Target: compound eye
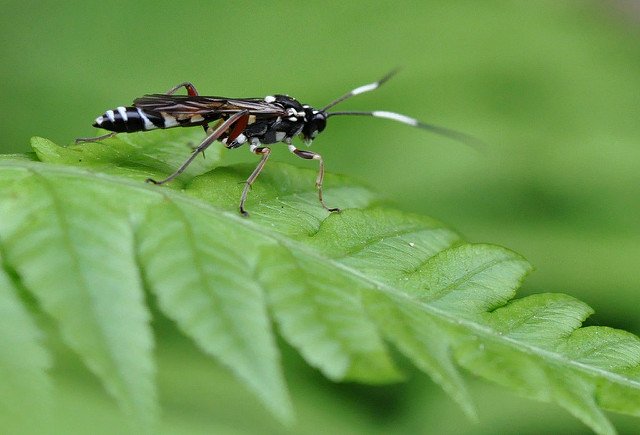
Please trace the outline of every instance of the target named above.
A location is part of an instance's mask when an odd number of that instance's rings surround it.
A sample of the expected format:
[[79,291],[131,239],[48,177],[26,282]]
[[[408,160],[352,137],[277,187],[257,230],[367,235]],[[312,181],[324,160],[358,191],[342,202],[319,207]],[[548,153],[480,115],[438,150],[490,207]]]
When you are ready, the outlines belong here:
[[321,132],[325,129],[326,125],[326,116],[323,114],[319,113],[314,116],[313,120],[315,125],[318,132]]

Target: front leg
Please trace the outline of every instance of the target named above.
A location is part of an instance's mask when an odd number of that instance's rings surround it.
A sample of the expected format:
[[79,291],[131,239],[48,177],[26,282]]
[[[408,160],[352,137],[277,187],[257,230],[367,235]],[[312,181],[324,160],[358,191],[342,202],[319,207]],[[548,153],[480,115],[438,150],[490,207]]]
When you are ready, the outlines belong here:
[[329,208],[325,203],[323,197],[323,189],[324,169],[324,165],[323,160],[320,154],[310,151],[297,149],[294,145],[289,144],[289,150],[293,153],[299,157],[306,159],[311,159],[319,161],[319,170],[318,175],[316,181],[316,187],[318,188],[318,192],[319,200],[323,208],[331,212],[338,212],[341,210],[338,208]]

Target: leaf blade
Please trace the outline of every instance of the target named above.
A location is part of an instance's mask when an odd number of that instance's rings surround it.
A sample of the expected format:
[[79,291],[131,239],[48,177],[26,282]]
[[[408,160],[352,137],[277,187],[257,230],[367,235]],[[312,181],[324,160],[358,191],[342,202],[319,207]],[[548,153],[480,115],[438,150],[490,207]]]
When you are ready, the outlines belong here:
[[[33,430],[46,421],[51,411],[53,386],[47,372],[52,365],[51,356],[42,343],[43,334],[19,297],[18,291],[9,275],[0,266],[0,349],[4,350],[0,355],[0,378],[2,382],[0,389],[0,414],[6,430],[13,424],[25,425]],[[0,265],[2,259],[0,254]]]
[[[84,184],[82,178],[64,177],[60,180],[49,172],[23,171],[7,185],[2,186],[5,199],[0,206],[0,215],[11,218],[0,220],[0,239],[6,252],[6,262],[17,271],[24,285],[37,299],[42,307],[57,323],[66,342],[101,380],[106,389],[117,399],[122,409],[145,427],[157,419],[158,407],[153,378],[155,371],[152,356],[153,342],[149,326],[149,314],[143,302],[142,288],[135,266],[132,247],[132,232],[127,218],[105,191]],[[97,210],[85,207],[75,194],[76,190],[89,189],[94,200],[103,201],[107,207]],[[105,263],[102,254],[104,249],[116,256]],[[102,231],[96,233],[93,223],[100,223]]]
[[[263,403],[285,422],[291,422],[293,413],[279,362],[279,356],[271,330],[262,288],[253,278],[260,258],[252,241],[229,232],[228,225],[221,221],[215,231],[206,225],[209,217],[203,217],[200,209],[183,204],[179,205],[167,201],[150,209],[144,224],[138,230],[139,258],[152,291],[157,295],[161,310],[177,322],[183,332],[192,338],[202,350],[219,360],[228,367],[256,393]],[[220,246],[223,241],[242,249],[232,254]],[[189,274],[192,265],[196,272]],[[165,258],[172,258],[170,265]]]
[[[265,252],[277,253],[271,263],[285,259],[293,274],[304,276],[305,269],[322,271],[319,275],[310,274],[305,285],[311,289],[315,280],[327,275],[328,289],[353,289],[353,306],[364,302],[365,321],[375,325],[372,336],[383,334],[417,365],[442,385],[449,394],[471,413],[471,406],[451,360],[475,373],[535,399],[557,402],[600,433],[609,433],[613,428],[596,406],[636,415],[640,414],[640,367],[637,337],[603,329],[581,328],[581,323],[592,310],[569,298],[541,295],[539,300],[511,301],[530,267],[522,258],[503,248],[465,244],[453,233],[435,222],[392,212],[373,209],[351,210],[339,215],[329,215],[317,205],[316,193],[302,184],[313,171],[298,171],[276,164],[272,173],[266,170],[252,195],[256,210],[251,220],[241,220],[233,211],[241,186],[229,187],[243,178],[237,169],[219,168],[188,183],[186,191],[193,199],[161,189],[154,190],[117,181],[122,195],[137,206],[129,218],[136,226],[152,204],[163,198],[188,209],[193,206],[202,212],[200,227],[219,226],[258,240],[257,255],[267,264]],[[367,190],[334,184],[328,176],[327,198],[336,197],[353,207],[370,207],[377,202]],[[12,165],[68,176],[67,170],[37,167],[25,161],[13,161]],[[232,259],[245,242],[223,247]],[[270,292],[262,269],[257,268],[254,278]],[[89,176],[93,182],[114,184],[115,178]],[[72,170],[71,175],[86,179],[88,175]],[[344,374],[345,368],[324,368]],[[326,363],[319,359],[311,364],[321,366]],[[296,345],[304,355],[304,342]],[[21,254],[14,246],[12,255]],[[0,175],[5,164],[0,161]],[[218,264],[231,266],[220,259]],[[572,388],[583,393],[572,394]]]

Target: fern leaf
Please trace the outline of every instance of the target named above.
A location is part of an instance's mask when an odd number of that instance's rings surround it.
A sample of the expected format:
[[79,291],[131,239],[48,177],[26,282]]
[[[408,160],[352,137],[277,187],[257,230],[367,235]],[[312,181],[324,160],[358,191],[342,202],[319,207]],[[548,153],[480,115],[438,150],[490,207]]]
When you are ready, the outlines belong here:
[[[326,201],[347,209],[339,214],[329,214],[318,205],[313,186],[314,172],[272,163],[253,189],[250,201],[251,219],[242,219],[235,210],[247,167],[217,168],[202,175],[180,180],[185,193],[124,179],[121,167],[101,163],[98,143],[82,165],[94,172],[18,159],[0,160],[0,242],[7,266],[17,271],[21,283],[59,324],[64,337],[126,409],[131,404],[150,421],[156,401],[151,383],[150,340],[138,276],[158,299],[160,309],[205,351],[225,364],[283,421],[290,418],[291,410],[270,322],[273,317],[281,335],[311,364],[331,379],[375,383],[392,382],[401,378],[387,348],[390,343],[437,382],[473,418],[475,411],[458,370],[459,366],[528,397],[559,404],[600,434],[615,433],[602,409],[640,416],[640,340],[632,334],[606,327],[580,327],[592,309],[571,297],[557,294],[542,294],[514,300],[515,292],[532,268],[523,258],[506,249],[492,245],[470,244],[435,220],[382,208],[371,192],[340,177],[326,177]],[[34,141],[40,158],[69,165],[75,161],[47,140]],[[125,178],[150,168],[133,167]]]
[[[212,225],[211,216],[203,213],[198,207],[185,204],[179,205],[166,201],[151,209],[138,232],[140,261],[150,288],[158,296],[160,307],[169,317],[174,319],[185,333],[196,341],[201,348],[226,364],[255,391],[267,406],[285,421],[292,420],[292,411],[279,363],[279,357],[266,308],[264,294],[256,277],[260,268],[259,241],[244,231],[236,229],[232,223],[219,219]],[[273,243],[264,240],[265,247]]]
[[260,278],[265,284],[269,294],[270,306],[284,338],[298,350],[310,365],[317,367],[329,378],[335,380],[348,380],[378,384],[397,381],[403,378],[395,367],[386,347],[375,326],[369,319],[360,297],[361,289],[355,282],[348,286],[343,285],[350,282],[349,278],[335,268],[304,255],[292,255],[285,251],[275,257],[272,252],[265,252],[263,272]]
[[41,342],[42,334],[32,317],[18,297],[18,291],[9,275],[0,267],[0,350],[0,380],[0,420],[7,422],[16,421],[31,427],[34,420],[41,424],[45,419],[51,404],[52,385],[46,371],[51,366],[50,355]]
[[[193,128],[185,133],[178,130],[151,131],[144,135],[136,135],[134,141],[130,136],[121,135],[106,141],[109,147],[105,147],[103,142],[74,144],[68,147],[61,147],[44,138],[33,137],[30,144],[39,160],[47,163],[64,164],[83,167],[96,171],[105,172],[137,180],[153,177],[159,178],[181,164],[185,157],[202,139],[202,133]],[[206,153],[206,158],[196,159],[187,169],[180,178],[172,184],[179,184],[212,169],[219,163],[222,152],[221,148],[213,147]]]
[[135,262],[131,225],[113,186],[89,183],[82,177],[12,168],[1,173],[0,188],[2,199],[0,206],[0,235],[7,262],[18,274],[24,286],[35,295],[42,307],[58,324],[63,338],[69,346],[79,354],[89,368],[101,379],[107,390],[117,398],[125,411],[140,418],[144,425],[155,419],[156,409],[152,344],[148,312],[144,304],[142,288]]

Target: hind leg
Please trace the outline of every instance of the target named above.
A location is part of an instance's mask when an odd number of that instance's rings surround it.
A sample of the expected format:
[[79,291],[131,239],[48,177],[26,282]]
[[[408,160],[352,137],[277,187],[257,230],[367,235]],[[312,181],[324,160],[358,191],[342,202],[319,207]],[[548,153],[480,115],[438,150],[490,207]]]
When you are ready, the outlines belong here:
[[101,136],[95,137],[91,137],[79,138],[75,139],[75,144],[90,142],[96,142],[116,136],[117,132],[113,132]]
[[199,153],[203,152],[223,134],[230,128],[232,127],[235,122],[244,117],[248,116],[248,111],[243,111],[234,114],[227,120],[206,136],[199,146],[195,148],[190,157],[173,173],[166,178],[158,181],[150,178],[145,181],[158,185],[164,184],[172,180],[179,175],[189,166]]

